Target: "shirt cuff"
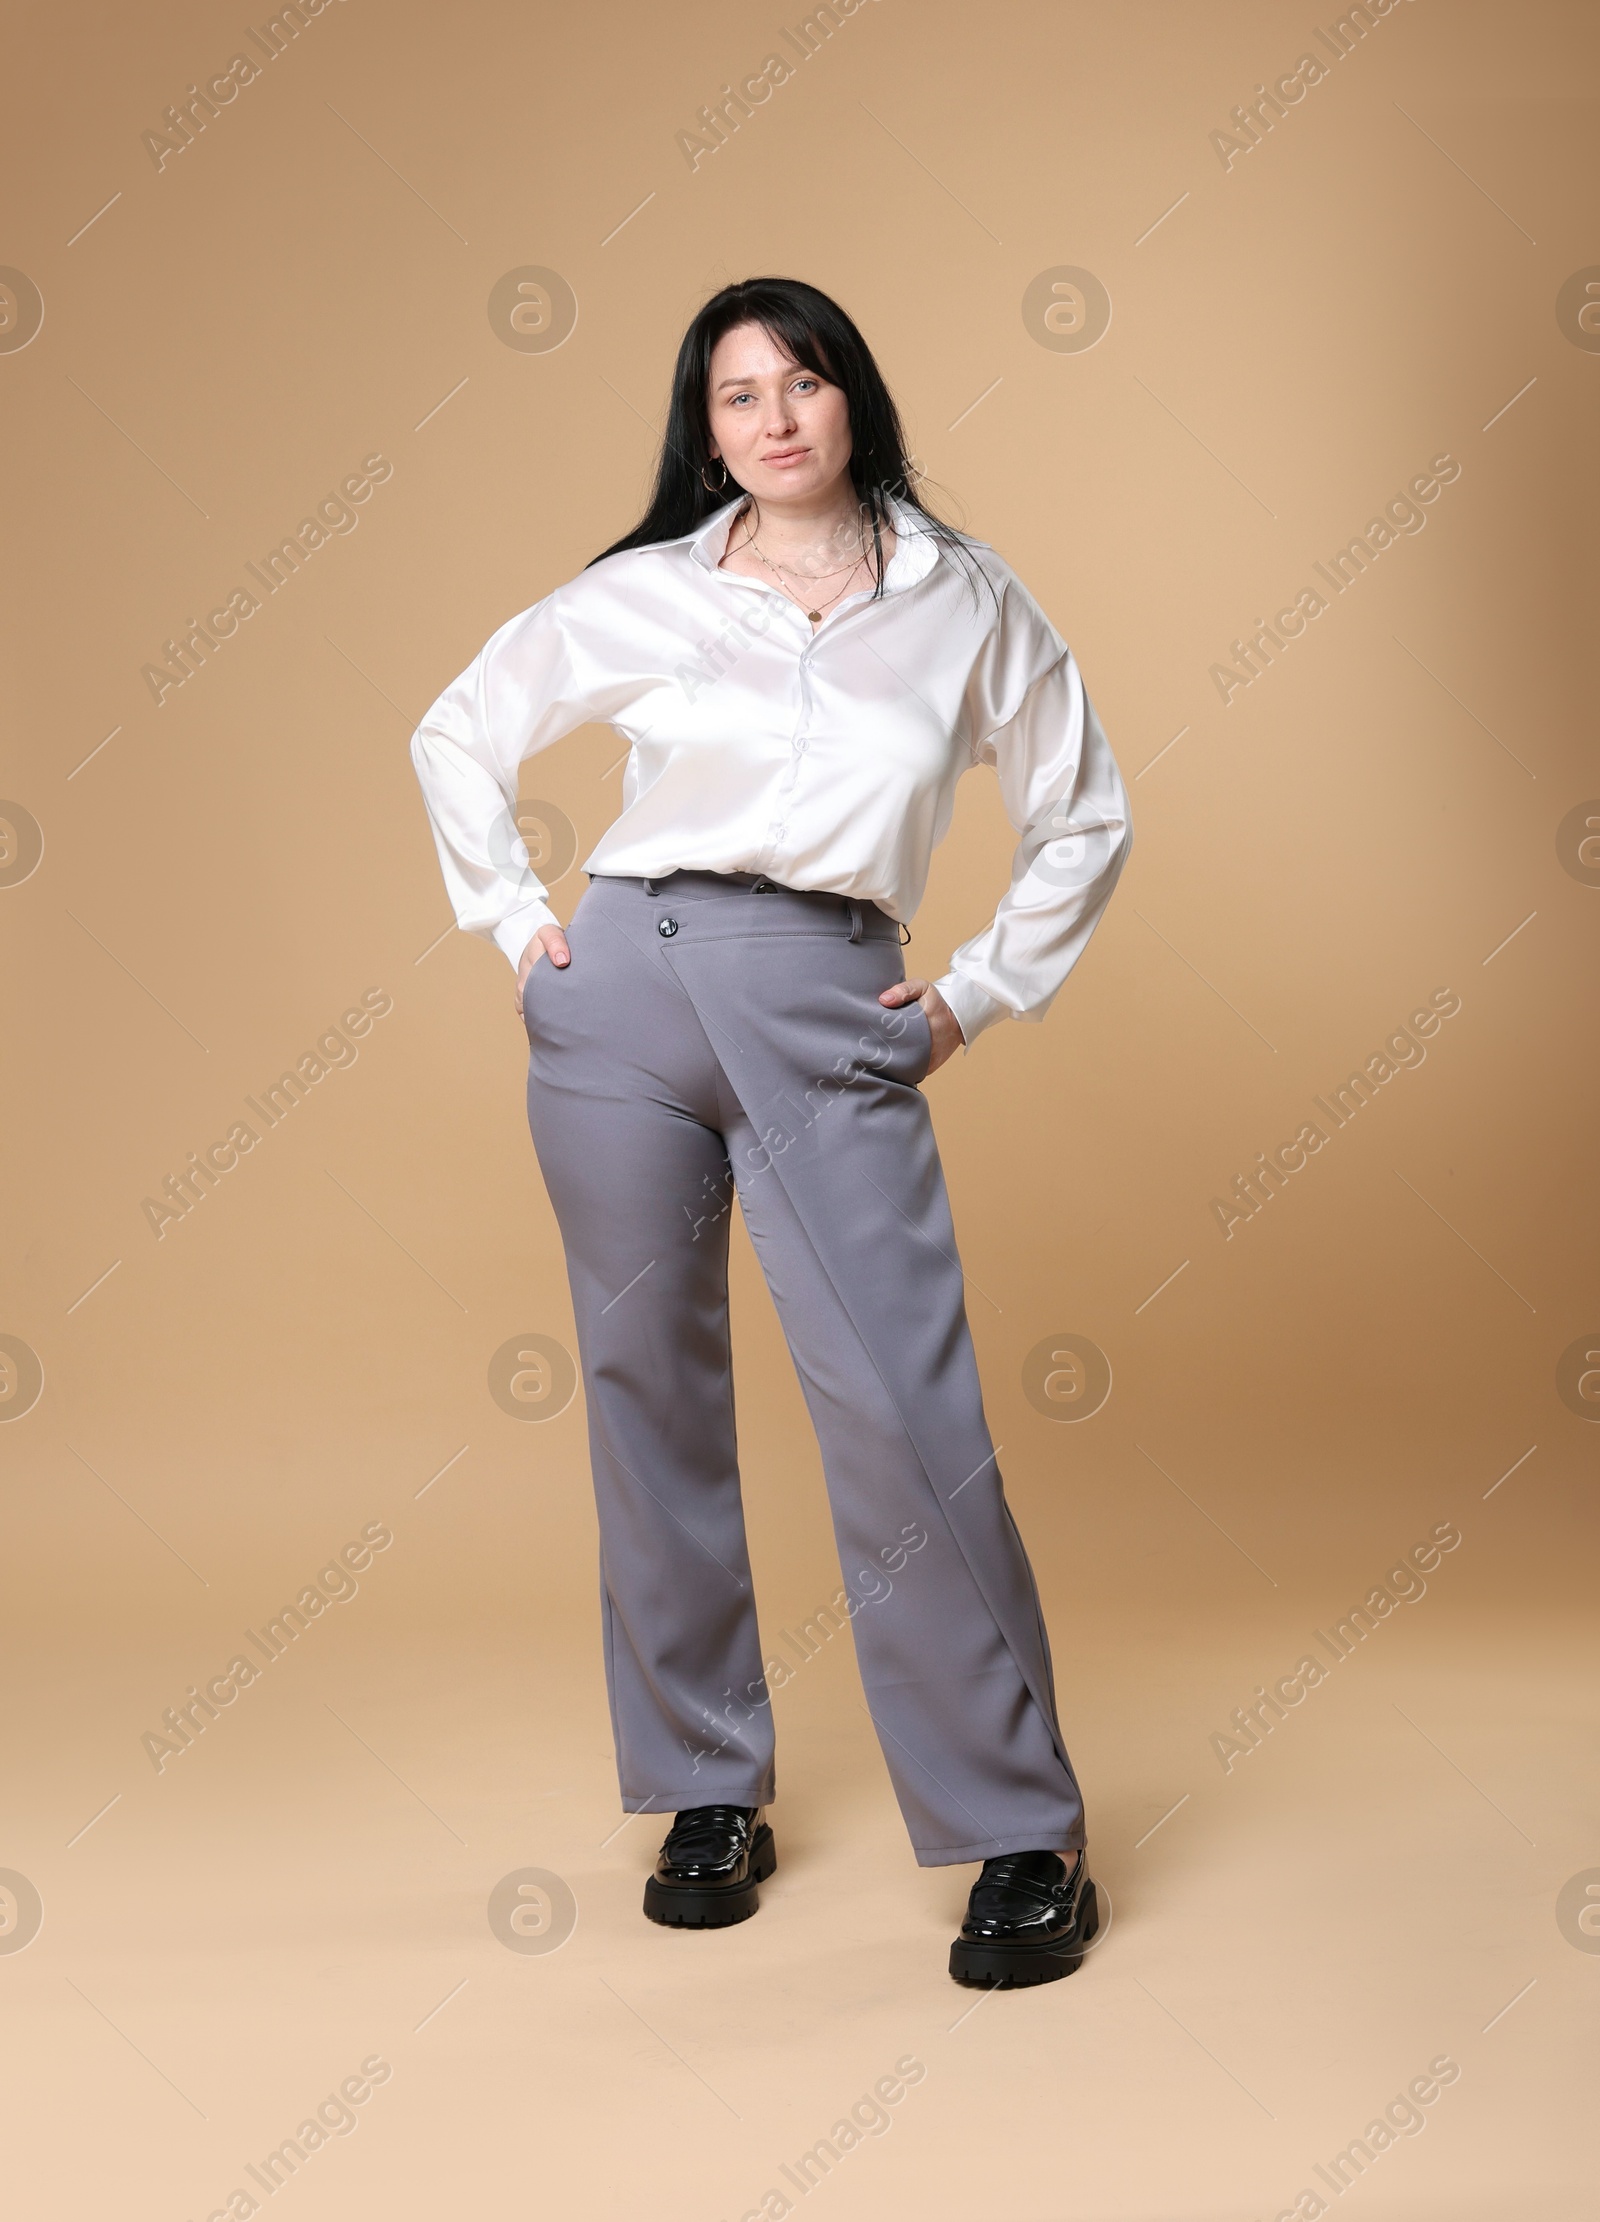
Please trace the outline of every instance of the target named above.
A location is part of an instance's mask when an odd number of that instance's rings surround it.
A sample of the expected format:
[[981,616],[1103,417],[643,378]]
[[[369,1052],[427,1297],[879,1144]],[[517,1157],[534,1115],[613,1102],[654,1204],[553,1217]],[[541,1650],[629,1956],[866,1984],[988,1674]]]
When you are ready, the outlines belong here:
[[955,1015],[968,1051],[983,1030],[1011,1015],[1008,1007],[989,995],[968,978],[951,972],[933,984]]
[[514,968],[518,967],[526,946],[541,926],[560,924],[554,913],[543,901],[535,901],[521,907],[499,922],[490,931],[490,937],[507,957]]

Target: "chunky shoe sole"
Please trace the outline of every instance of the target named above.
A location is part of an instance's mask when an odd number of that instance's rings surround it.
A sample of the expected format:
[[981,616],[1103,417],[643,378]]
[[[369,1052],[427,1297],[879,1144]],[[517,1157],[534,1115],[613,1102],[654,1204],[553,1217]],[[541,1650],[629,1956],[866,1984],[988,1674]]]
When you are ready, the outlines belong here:
[[709,1928],[736,1924],[754,1915],[759,1906],[758,1885],[776,1872],[775,1844],[771,1827],[763,1822],[753,1836],[747,1877],[737,1882],[709,1883],[666,1883],[653,1873],[646,1881],[643,1906],[645,1916],[663,1925]]
[[1098,1899],[1093,1879],[1085,1878],[1080,1892],[1078,1922],[1073,1935],[1055,1945],[1023,1939],[976,1940],[958,1936],[951,1948],[949,1974],[959,1983],[986,1988],[1026,1987],[1062,1979],[1076,1971],[1100,1926]]

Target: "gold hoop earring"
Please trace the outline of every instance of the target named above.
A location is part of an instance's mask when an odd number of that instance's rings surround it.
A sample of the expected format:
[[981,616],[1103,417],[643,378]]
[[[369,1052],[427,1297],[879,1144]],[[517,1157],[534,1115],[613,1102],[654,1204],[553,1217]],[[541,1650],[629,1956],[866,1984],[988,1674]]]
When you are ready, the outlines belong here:
[[709,463],[703,463],[700,468],[700,475],[703,485],[707,491],[714,494],[725,490],[728,483],[728,474],[726,465],[721,457],[709,459],[717,463],[722,473],[720,483],[713,485],[707,475]]

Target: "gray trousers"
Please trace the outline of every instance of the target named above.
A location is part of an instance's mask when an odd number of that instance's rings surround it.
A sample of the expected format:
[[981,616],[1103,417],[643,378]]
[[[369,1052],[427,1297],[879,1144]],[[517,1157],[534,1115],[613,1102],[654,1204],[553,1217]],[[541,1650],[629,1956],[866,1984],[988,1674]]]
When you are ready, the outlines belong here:
[[[813,1644],[850,1625],[869,1709],[919,1864],[938,1866],[1031,1847],[1070,1852],[1084,1842],[1082,1803],[1057,1721],[1048,1641],[1026,1552],[1005,1500],[981,1398],[949,1205],[921,1080],[932,1052],[921,1008],[885,1009],[877,995],[905,975],[897,926],[873,904],[783,889],[747,876],[677,872],[662,881],[593,877],[569,925],[570,967],[537,961],[526,984],[529,1123],[566,1252],[587,1402],[600,1538],[604,1652],[624,1809],[652,1813],[717,1802],[765,1806],[775,1793],[771,1699]],[[845,1583],[800,1635],[762,1654],[742,1512],[729,1341],[726,1249],[734,1193],[778,1311],[819,1442]]]

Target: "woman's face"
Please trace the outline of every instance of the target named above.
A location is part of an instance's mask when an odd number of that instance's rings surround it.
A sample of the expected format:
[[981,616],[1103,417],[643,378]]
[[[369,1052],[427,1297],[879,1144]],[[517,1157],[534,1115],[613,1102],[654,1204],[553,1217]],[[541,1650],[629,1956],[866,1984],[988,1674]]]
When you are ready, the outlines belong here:
[[796,363],[762,326],[751,323],[733,328],[716,344],[709,368],[708,417],[714,453],[724,461],[731,480],[765,504],[812,498],[834,486],[848,468],[852,447],[847,400],[842,389]]

